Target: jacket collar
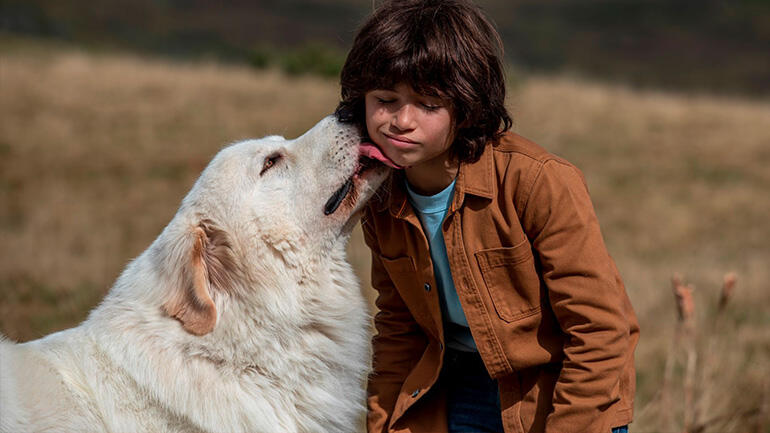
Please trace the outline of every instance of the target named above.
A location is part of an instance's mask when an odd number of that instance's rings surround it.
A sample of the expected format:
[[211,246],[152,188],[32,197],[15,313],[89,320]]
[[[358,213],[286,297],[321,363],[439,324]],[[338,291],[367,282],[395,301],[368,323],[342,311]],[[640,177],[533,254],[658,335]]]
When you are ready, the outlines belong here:
[[[496,188],[494,172],[494,152],[492,143],[487,143],[481,156],[475,163],[461,163],[455,187],[454,199],[449,210],[450,213],[454,212],[462,206],[466,194],[473,195],[489,199],[494,197]],[[392,216],[396,218],[406,218],[408,214],[414,212],[408,204],[407,194],[404,186],[405,178],[403,171],[395,171],[386,182],[388,194],[377,207],[380,212],[388,208]]]

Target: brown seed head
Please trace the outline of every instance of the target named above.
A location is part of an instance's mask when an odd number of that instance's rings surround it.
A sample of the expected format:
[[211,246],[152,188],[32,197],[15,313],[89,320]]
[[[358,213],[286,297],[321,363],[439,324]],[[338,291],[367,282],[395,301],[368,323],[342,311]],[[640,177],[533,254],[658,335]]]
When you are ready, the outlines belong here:
[[685,285],[682,281],[681,276],[675,274],[672,278],[672,285],[677,305],[678,316],[680,321],[691,321],[694,317],[695,305],[693,295],[694,286],[690,284]]
[[730,272],[724,276],[722,289],[720,298],[719,303],[719,309],[721,310],[725,308],[728,302],[732,295],[737,281],[737,277],[734,272]]

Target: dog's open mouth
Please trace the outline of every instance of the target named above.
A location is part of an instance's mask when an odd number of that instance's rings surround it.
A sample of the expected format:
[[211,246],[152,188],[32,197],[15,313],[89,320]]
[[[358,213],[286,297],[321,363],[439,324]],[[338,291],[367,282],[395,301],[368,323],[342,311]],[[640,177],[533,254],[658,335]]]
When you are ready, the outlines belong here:
[[324,215],[332,215],[339,207],[353,188],[354,184],[354,178],[358,176],[371,167],[376,163],[376,160],[362,155],[359,160],[358,165],[352,176],[348,178],[342,186],[338,190],[333,193],[324,206]]

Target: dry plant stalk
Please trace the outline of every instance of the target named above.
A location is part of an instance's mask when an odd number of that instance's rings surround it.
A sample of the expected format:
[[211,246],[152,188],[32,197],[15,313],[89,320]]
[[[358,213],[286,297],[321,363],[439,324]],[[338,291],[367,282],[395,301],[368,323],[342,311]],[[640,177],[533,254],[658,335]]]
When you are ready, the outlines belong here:
[[[716,370],[714,355],[719,349],[714,336],[720,334],[725,309],[734,292],[737,281],[736,273],[728,273],[724,277],[716,312],[711,319],[709,328],[704,331],[708,339],[699,369],[698,363],[697,334],[698,327],[695,317],[694,286],[683,282],[682,277],[678,275],[672,276],[672,289],[676,303],[678,320],[676,326],[674,338],[666,359],[664,378],[661,394],[661,412],[664,428],[673,429],[675,425],[671,395],[674,368],[678,352],[684,349],[685,359],[683,385],[683,433],[699,433],[705,431],[708,426],[725,417],[712,412],[710,393],[713,387],[704,384],[710,384]],[[703,385],[697,403],[695,399],[696,374]],[[753,409],[740,416],[749,416],[758,411]],[[710,415],[710,420],[700,419]]]
[[690,285],[684,285],[679,277],[672,280],[679,318],[678,329],[682,336],[682,343],[684,347],[686,355],[686,359],[684,379],[684,432],[692,432],[694,427],[697,415],[695,408],[694,394],[695,377],[697,362],[696,337],[695,306],[693,295],[694,286]]
[[671,392],[676,353],[679,347],[684,346],[686,355],[684,390],[684,420],[685,432],[688,432],[693,424],[695,417],[693,400],[694,394],[694,376],[697,359],[695,340],[695,305],[693,295],[694,286],[683,284],[681,275],[675,274],[672,278],[672,287],[677,307],[678,319],[673,340],[666,359],[663,384],[661,394],[661,413],[665,428],[672,428],[674,419]]

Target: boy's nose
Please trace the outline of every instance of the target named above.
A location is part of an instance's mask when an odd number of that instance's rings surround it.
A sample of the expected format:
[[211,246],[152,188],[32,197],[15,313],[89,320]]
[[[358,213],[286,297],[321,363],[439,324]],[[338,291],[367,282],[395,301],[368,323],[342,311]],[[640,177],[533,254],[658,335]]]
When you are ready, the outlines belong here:
[[398,110],[393,113],[392,125],[398,129],[402,131],[414,129],[414,123],[415,119],[413,111],[415,109],[409,104],[403,104]]

